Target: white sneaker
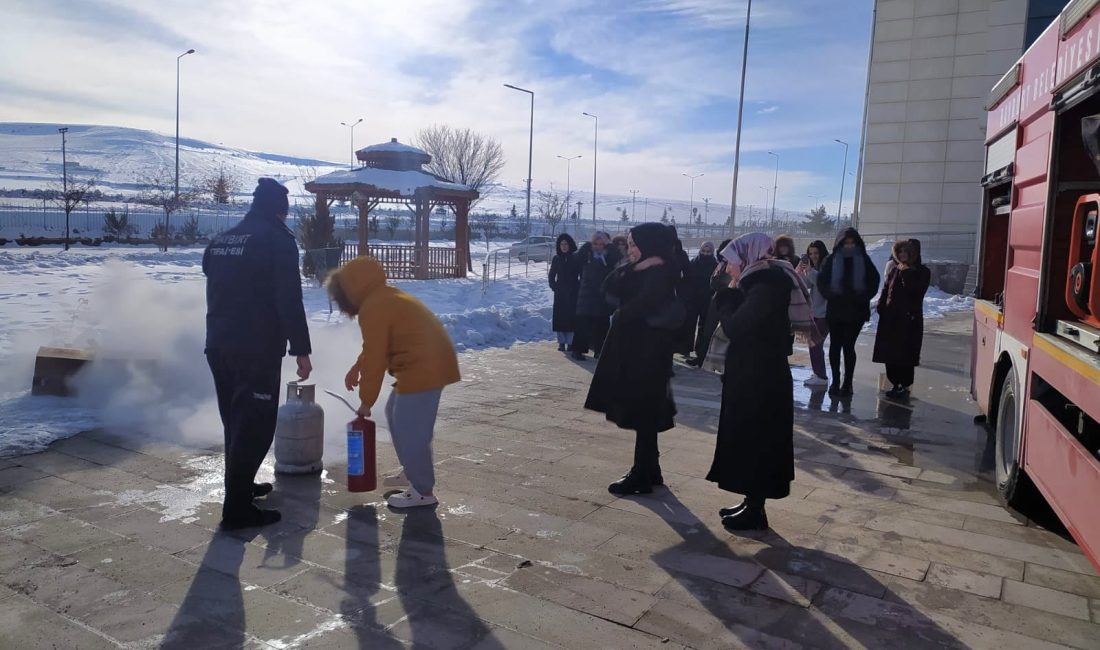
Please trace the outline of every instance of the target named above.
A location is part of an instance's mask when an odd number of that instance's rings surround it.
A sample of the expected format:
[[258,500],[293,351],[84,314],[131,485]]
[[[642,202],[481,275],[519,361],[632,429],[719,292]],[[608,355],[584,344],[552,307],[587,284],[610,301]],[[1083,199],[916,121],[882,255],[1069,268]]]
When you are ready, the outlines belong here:
[[404,470],[395,475],[385,477],[382,482],[382,486],[386,488],[405,488],[411,486]]
[[438,503],[438,499],[434,496],[425,496],[418,493],[411,485],[406,491],[392,495],[387,500],[388,505],[394,508],[404,508],[434,505]]
[[812,387],[819,386],[828,386],[828,379],[815,375],[811,375],[811,377],[804,381],[804,385]]

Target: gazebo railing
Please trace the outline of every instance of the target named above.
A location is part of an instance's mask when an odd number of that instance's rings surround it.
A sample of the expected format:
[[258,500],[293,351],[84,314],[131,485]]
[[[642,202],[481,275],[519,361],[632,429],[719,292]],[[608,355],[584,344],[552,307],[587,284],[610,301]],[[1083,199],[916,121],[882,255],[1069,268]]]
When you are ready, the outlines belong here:
[[[427,278],[420,277],[420,259],[418,249],[413,245],[400,245],[368,243],[367,254],[380,262],[390,279],[436,279],[456,277],[456,250],[450,247],[428,247],[427,252]],[[359,252],[358,244],[349,243],[345,245],[342,263],[356,258]]]

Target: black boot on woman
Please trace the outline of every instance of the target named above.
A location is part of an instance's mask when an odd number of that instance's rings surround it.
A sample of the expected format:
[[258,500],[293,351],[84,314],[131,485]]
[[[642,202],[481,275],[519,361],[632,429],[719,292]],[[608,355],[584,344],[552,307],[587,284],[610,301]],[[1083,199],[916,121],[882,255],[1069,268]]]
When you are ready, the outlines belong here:
[[650,479],[648,472],[641,471],[636,467],[632,467],[630,471],[619,480],[609,485],[607,490],[612,494],[621,496],[627,495],[648,494],[653,492],[653,484]]
[[732,531],[765,530],[769,527],[764,505],[764,499],[755,499],[748,496],[741,508],[733,514],[723,517],[722,522],[725,528]]

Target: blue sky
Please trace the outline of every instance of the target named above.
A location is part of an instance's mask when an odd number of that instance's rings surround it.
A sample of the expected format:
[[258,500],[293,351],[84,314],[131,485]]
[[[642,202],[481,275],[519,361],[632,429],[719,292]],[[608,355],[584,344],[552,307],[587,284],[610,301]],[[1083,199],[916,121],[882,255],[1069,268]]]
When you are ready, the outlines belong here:
[[[174,127],[175,57],[187,47],[198,51],[182,61],[182,130],[186,135],[232,146],[339,161],[347,158],[347,131],[338,123],[364,117],[355,134],[358,146],[395,137],[408,142],[420,127],[437,122],[470,127],[501,140],[509,162],[501,181],[518,186],[526,176],[528,97],[503,87],[506,82],[535,90],[534,187],[563,187],[567,170],[558,155],[583,155],[572,163],[572,190],[591,191],[593,121],[581,111],[600,115],[599,192],[686,199],[691,185],[682,173],[704,173],[695,183],[695,196],[729,204],[745,5],[741,0],[458,0],[339,0],[320,3],[207,0],[200,8],[182,0],[149,3],[136,0],[7,0],[0,30],[0,120],[110,124],[171,132]],[[849,171],[856,170],[873,0],[756,0],[750,45],[739,205],[761,204],[773,182],[775,151],[780,157],[778,208],[803,211],[819,200],[836,210],[844,151],[834,138],[850,142]],[[848,176],[844,211],[849,211],[855,175]]]

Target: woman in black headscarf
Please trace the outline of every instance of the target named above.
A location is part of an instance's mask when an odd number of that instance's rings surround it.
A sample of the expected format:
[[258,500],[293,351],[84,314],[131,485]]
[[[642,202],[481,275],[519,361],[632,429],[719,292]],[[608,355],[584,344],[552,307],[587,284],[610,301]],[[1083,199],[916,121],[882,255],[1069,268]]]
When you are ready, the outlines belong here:
[[552,317],[552,329],[556,333],[560,352],[572,346],[576,323],[576,308],[580,283],[580,275],[581,267],[576,256],[577,246],[573,238],[565,232],[557,237],[555,255],[552,259],[548,275],[549,285],[554,294]]
[[658,433],[673,428],[676,411],[671,392],[670,375],[676,329],[651,324],[674,298],[679,269],[671,258],[676,238],[669,228],[659,223],[646,223],[631,229],[628,244],[629,263],[614,270],[605,281],[604,290],[610,301],[617,305],[598,365],[595,371],[584,408],[604,413],[608,420],[623,428],[637,431],[633,466],[627,474],[609,486],[609,492],[617,495],[651,493],[653,486],[663,484],[657,441]]
[[[831,395],[847,397],[852,395],[856,358],[856,341],[863,326],[870,318],[870,301],[878,291],[880,275],[866,251],[864,240],[855,228],[848,228],[837,238],[833,253],[827,257],[817,278],[816,287],[827,301],[826,311],[830,335],[829,357],[833,378],[829,391]],[[843,384],[840,372],[842,354],[844,363]]]
[[713,307],[713,300],[716,292],[728,286],[732,278],[728,270],[728,263],[721,253],[732,240],[726,238],[715,250],[716,264],[708,281],[708,290],[707,307],[701,320],[695,347],[696,356],[691,365],[701,366],[707,355],[712,337],[718,325],[718,316]]

